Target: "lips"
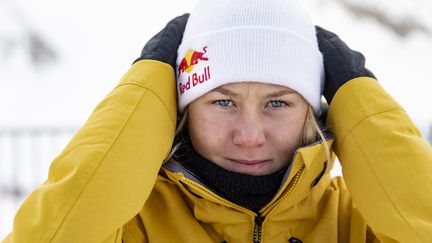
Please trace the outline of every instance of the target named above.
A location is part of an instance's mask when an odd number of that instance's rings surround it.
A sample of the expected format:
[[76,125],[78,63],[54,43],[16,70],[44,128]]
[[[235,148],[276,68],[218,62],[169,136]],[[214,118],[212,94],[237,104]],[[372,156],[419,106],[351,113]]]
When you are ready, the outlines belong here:
[[271,160],[250,160],[236,159],[232,159],[226,158],[229,162],[229,164],[227,164],[227,169],[234,171],[238,173],[254,175],[261,175],[267,172],[269,165],[270,163],[271,165]]
[[232,159],[228,159],[232,162],[240,164],[249,165],[256,165],[268,162],[270,160],[244,160]]

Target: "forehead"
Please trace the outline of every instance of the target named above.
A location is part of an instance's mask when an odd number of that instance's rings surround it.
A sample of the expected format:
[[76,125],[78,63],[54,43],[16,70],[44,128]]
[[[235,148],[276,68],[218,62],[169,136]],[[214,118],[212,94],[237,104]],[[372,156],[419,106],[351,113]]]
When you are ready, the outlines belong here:
[[235,96],[250,94],[252,93],[266,96],[274,94],[275,95],[283,95],[287,94],[298,93],[296,91],[288,87],[284,86],[266,83],[254,82],[240,82],[234,83],[226,84],[215,89],[210,92],[216,92],[228,95],[237,95]]

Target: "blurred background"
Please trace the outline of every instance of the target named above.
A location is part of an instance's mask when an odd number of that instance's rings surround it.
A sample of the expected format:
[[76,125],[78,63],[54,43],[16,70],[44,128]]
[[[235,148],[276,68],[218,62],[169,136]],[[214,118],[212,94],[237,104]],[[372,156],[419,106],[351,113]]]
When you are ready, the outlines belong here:
[[[87,119],[94,107],[117,83],[139,55],[144,44],[172,18],[185,12],[190,12],[198,0],[121,1],[103,0],[84,1],[26,0],[0,0],[0,240],[12,229],[13,217],[20,204],[31,191],[45,180],[50,163]],[[386,90],[402,104],[427,140],[432,143],[432,79],[432,1],[424,0],[385,0],[381,1],[363,0],[302,0],[315,23],[335,32],[352,48],[360,51],[367,57],[367,67],[372,70]],[[333,175],[341,175],[341,169],[338,164],[332,171]]]

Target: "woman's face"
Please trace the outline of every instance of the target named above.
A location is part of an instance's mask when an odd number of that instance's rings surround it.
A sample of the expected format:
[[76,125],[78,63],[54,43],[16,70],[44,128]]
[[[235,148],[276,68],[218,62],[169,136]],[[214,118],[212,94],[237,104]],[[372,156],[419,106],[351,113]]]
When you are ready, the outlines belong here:
[[263,175],[270,174],[279,170],[288,164],[294,152],[300,145],[307,112],[309,105],[300,94],[289,88],[283,86],[261,83],[244,82],[224,85],[198,98],[189,105],[189,115],[188,119],[191,141],[196,151],[207,159],[228,170],[249,175]]

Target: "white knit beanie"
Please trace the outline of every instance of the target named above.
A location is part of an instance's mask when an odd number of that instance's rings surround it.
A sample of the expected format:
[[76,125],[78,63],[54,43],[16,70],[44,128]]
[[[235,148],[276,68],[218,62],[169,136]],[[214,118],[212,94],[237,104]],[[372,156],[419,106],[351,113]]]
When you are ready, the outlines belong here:
[[260,82],[285,86],[293,89],[302,95],[309,103],[317,114],[320,109],[320,103],[324,80],[324,74],[323,59],[318,47],[314,25],[301,5],[297,0],[201,0],[190,16],[184,34],[182,42],[178,49],[177,68],[177,88],[180,113],[191,102],[206,93],[218,87],[229,83],[240,82]]

